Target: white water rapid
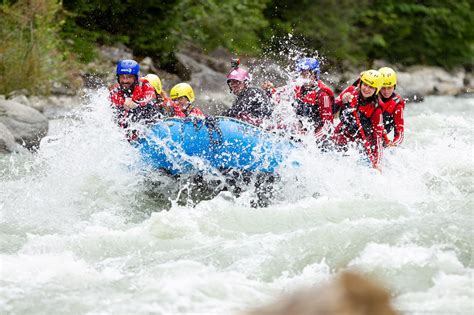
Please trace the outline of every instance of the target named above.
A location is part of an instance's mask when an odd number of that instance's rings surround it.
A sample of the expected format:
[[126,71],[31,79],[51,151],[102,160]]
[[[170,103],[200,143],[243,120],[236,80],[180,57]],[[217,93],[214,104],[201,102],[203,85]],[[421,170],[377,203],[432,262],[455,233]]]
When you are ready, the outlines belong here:
[[66,119],[52,121],[50,134],[36,154],[21,153],[0,157],[0,314],[231,314],[260,305],[303,286],[320,284],[342,270],[355,269],[377,278],[392,290],[395,306],[403,314],[474,314],[473,261],[473,148],[474,98],[427,97],[424,102],[407,104],[405,114],[406,130],[405,141],[400,148],[386,150],[381,174],[359,163],[355,157],[338,158],[310,150],[296,153],[301,167],[284,171],[274,204],[266,208],[256,209],[249,207],[250,192],[236,199],[228,191],[201,202],[176,202],[176,195],[168,207],[152,193],[147,182],[153,176],[133,166],[139,157],[112,122],[104,91],[92,96],[91,102]]

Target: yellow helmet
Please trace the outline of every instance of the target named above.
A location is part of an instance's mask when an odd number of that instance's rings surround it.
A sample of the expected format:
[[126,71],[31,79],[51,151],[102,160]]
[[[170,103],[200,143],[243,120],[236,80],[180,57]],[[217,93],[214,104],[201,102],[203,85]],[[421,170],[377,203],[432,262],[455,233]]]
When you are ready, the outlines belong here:
[[372,70],[368,70],[361,73],[360,78],[362,82],[372,87],[376,88],[376,93],[374,94],[378,94],[382,86],[383,82],[383,77],[381,73],[376,70],[370,69]]
[[162,84],[160,79],[157,75],[153,74],[147,74],[144,78],[153,86],[157,94],[161,94],[162,92]]
[[170,92],[170,96],[173,100],[178,98],[182,96],[186,96],[191,103],[195,101],[195,96],[194,92],[192,88],[189,84],[185,83],[179,83],[172,88]]
[[391,68],[387,67],[383,67],[378,70],[382,75],[383,79],[383,87],[391,87],[396,85],[397,83],[397,77],[396,72]]

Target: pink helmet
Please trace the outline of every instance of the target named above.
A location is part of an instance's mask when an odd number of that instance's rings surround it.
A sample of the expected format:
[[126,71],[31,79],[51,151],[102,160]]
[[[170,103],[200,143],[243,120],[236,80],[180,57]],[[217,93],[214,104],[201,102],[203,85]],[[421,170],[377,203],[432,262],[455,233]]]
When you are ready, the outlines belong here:
[[227,80],[228,83],[230,79],[231,80],[244,81],[248,81],[250,80],[250,76],[248,72],[240,68],[235,68],[226,76]]

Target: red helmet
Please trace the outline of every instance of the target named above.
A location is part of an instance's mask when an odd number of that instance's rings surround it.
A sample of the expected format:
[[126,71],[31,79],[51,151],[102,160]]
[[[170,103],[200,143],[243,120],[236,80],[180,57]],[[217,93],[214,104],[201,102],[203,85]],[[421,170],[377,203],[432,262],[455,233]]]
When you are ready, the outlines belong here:
[[240,68],[234,68],[226,77],[228,82],[231,80],[244,81],[242,82],[248,81],[250,80],[250,76],[248,72]]

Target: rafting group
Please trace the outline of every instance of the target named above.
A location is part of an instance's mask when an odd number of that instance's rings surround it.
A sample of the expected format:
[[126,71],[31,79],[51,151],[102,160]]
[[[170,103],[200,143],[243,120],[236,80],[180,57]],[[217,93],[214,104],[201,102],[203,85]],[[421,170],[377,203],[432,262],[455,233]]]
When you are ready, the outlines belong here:
[[[297,139],[298,136],[312,134],[317,145],[324,151],[332,150],[343,151],[352,146],[359,148],[363,159],[367,160],[372,167],[379,170],[384,147],[398,146],[403,140],[404,126],[403,112],[405,105],[403,98],[395,91],[397,84],[397,76],[395,71],[388,67],[363,71],[356,80],[336,97],[333,92],[320,78],[321,73],[319,59],[308,57],[299,59],[295,64],[296,77],[282,87],[275,87],[269,80],[259,87],[252,86],[250,74],[240,66],[240,62],[236,59],[232,60],[230,72],[226,76],[228,87],[235,98],[231,107],[222,112],[220,116],[231,117],[262,128],[270,132],[286,133]],[[180,83],[172,87],[168,96],[163,89],[160,78],[153,73],[140,78],[140,66],[135,60],[119,60],[116,70],[117,84],[110,88],[110,100],[118,125],[127,131],[128,140],[134,142],[139,136],[138,132],[129,126],[138,123],[146,125],[168,117],[205,119],[206,115],[195,103],[195,94],[192,87],[187,83]],[[291,104],[292,114],[297,119],[292,123],[287,123],[278,108],[284,104]],[[334,117],[340,117],[336,125]]]

